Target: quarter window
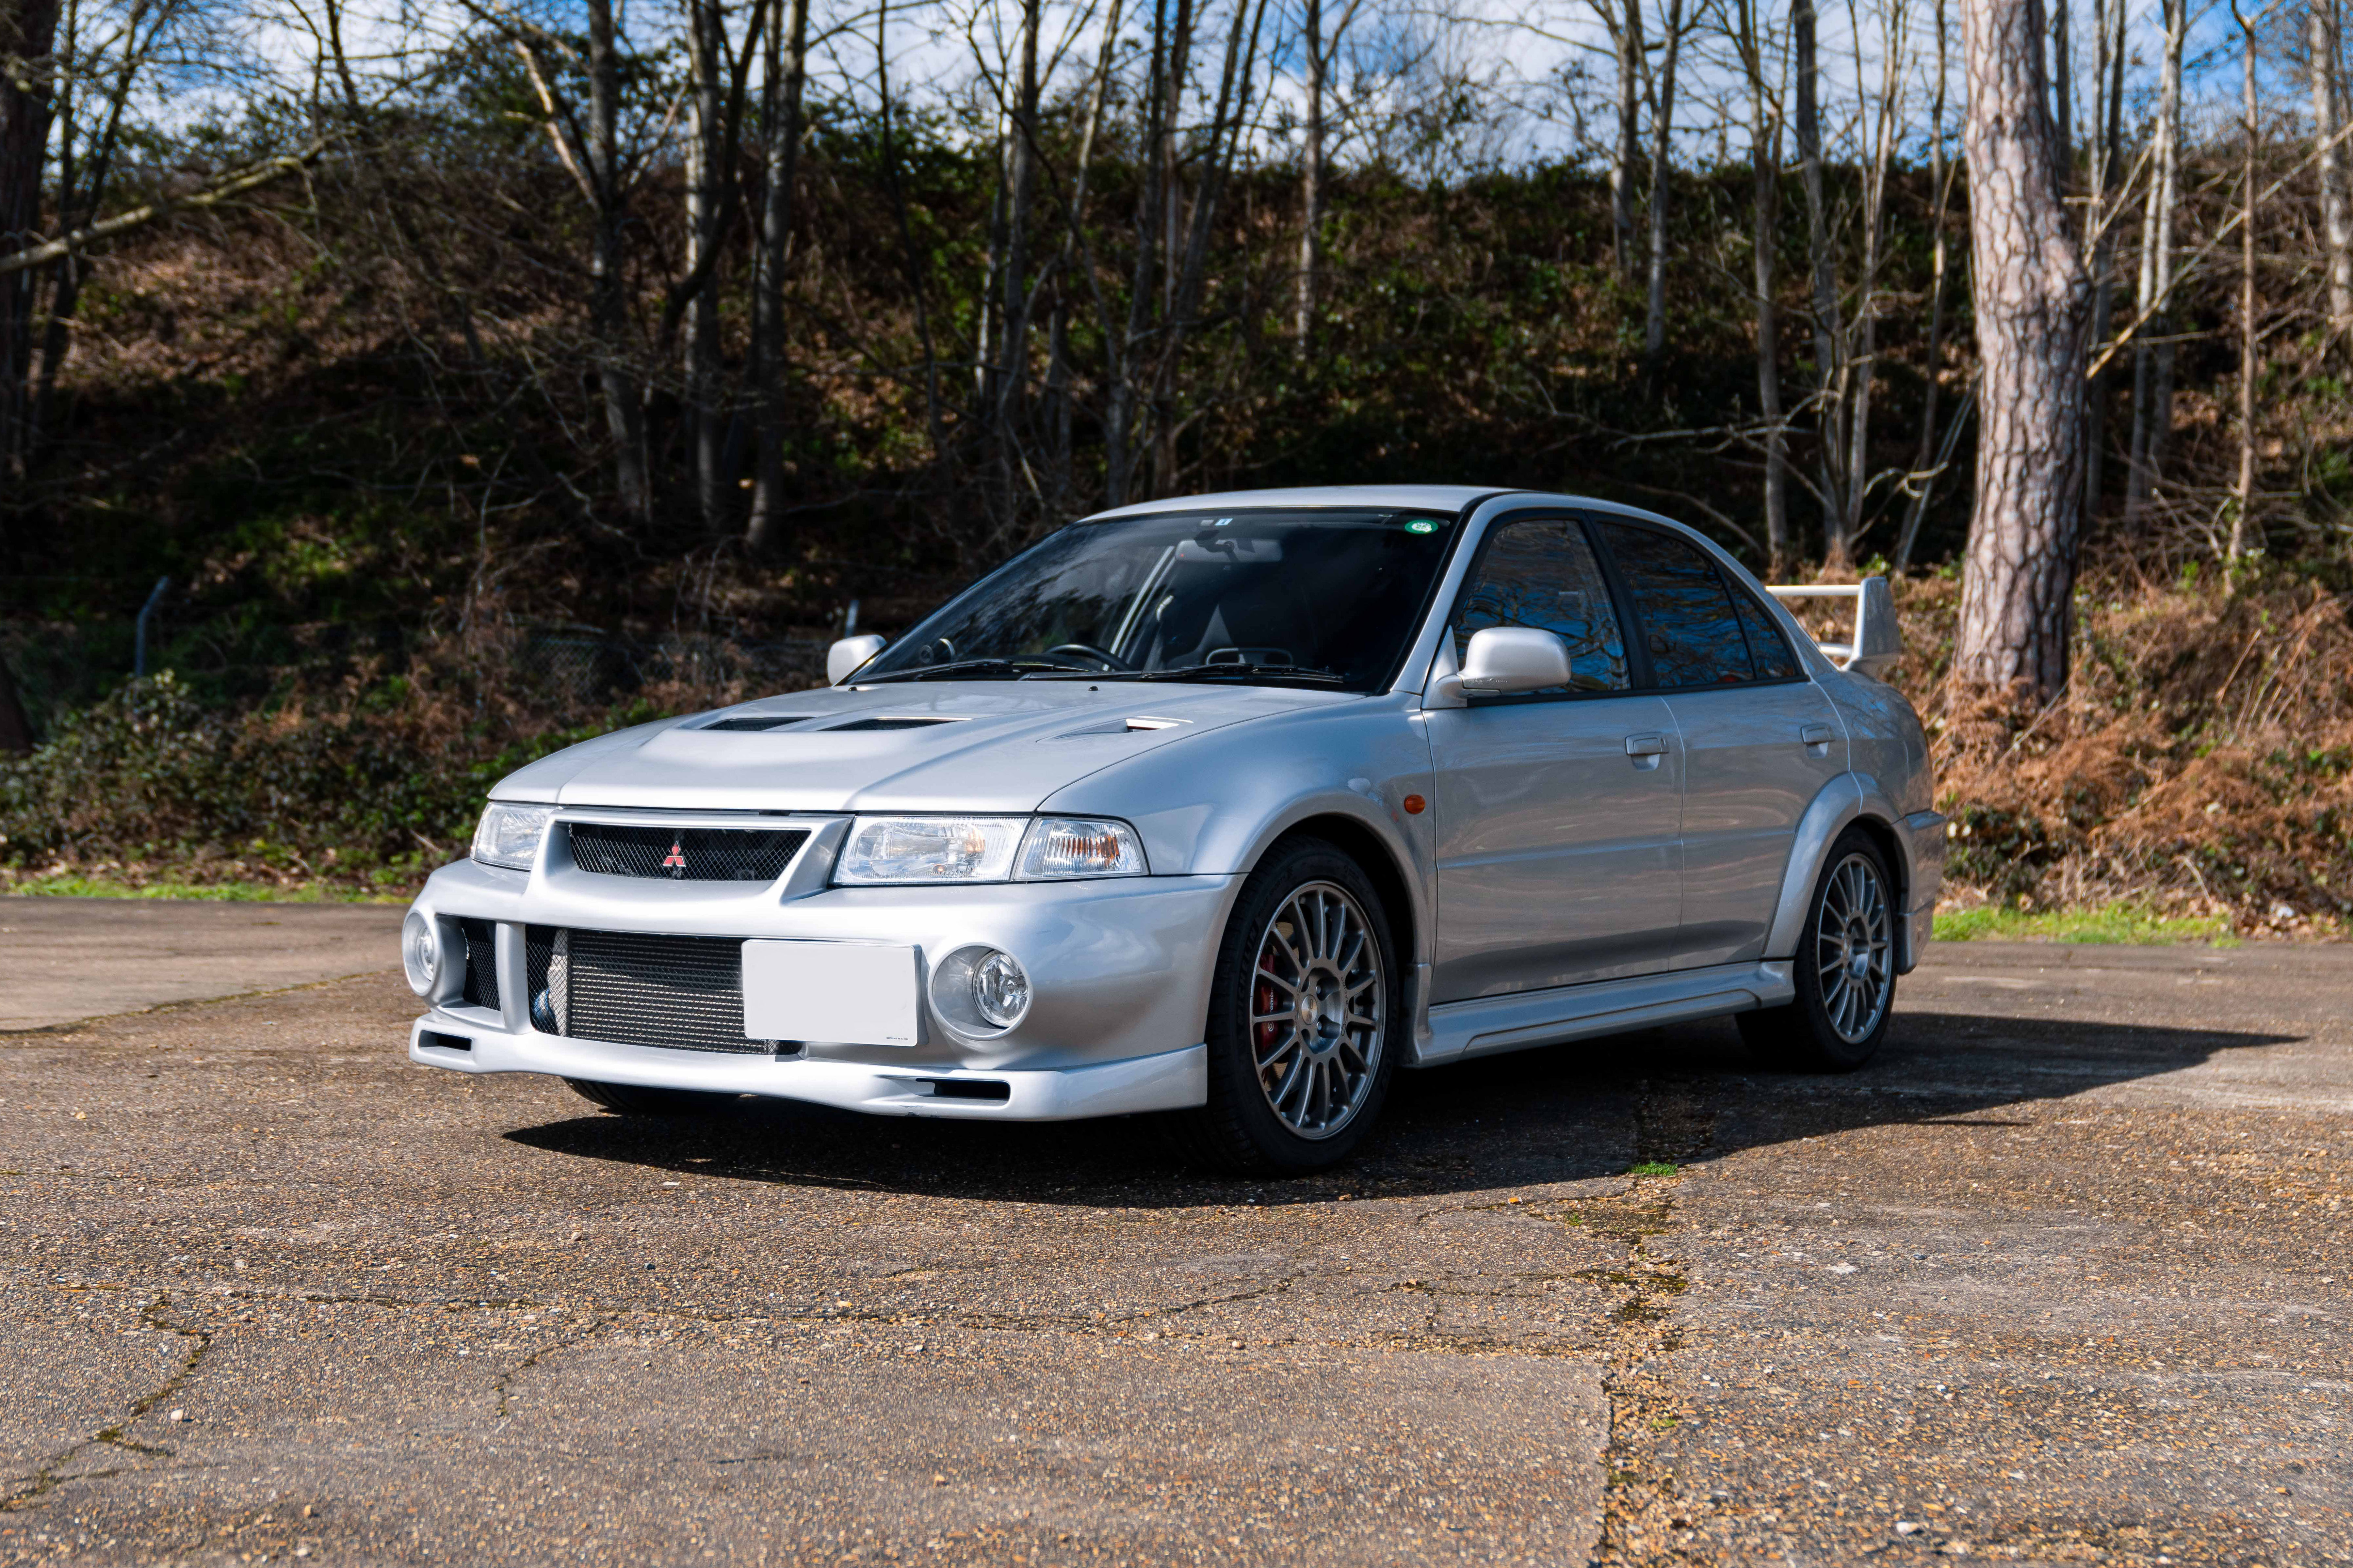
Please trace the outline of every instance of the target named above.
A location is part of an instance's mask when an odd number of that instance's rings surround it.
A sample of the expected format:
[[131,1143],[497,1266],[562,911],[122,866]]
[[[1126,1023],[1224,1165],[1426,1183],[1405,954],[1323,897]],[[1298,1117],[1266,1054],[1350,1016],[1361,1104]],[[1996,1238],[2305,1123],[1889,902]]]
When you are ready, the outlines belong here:
[[1758,680],[1776,680],[1796,679],[1801,671],[1786,640],[1768,614],[1749,594],[1735,589],[1734,598]]
[[1706,554],[1683,541],[1651,530],[1616,523],[1599,525],[1630,593],[1643,632],[1656,686],[1672,689],[1744,683],[1757,678],[1732,595]]
[[1624,641],[1602,573],[1580,525],[1558,519],[1507,522],[1493,531],[1454,622],[1458,658],[1465,655],[1471,635],[1496,626],[1533,627],[1554,632],[1567,644],[1572,672],[1571,685],[1554,692],[1627,690],[1631,685]]

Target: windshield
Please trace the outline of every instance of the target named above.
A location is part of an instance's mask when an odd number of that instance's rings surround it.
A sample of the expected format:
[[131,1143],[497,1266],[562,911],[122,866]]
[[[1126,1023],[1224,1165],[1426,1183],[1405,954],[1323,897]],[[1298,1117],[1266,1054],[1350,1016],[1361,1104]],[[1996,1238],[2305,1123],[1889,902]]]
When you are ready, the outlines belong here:
[[1055,678],[1234,679],[1376,690],[1391,677],[1446,555],[1457,520],[1450,514],[1384,510],[1166,514],[1071,525],[1021,553],[929,616],[859,673],[860,679]]

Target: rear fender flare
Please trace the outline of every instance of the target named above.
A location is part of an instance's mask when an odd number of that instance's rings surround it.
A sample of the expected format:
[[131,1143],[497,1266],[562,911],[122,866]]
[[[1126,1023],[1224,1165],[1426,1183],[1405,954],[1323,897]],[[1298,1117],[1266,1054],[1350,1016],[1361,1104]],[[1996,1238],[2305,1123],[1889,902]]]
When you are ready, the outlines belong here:
[[[1764,952],[1768,960],[1789,960],[1796,955],[1814,885],[1833,842],[1852,823],[1866,818],[1873,819],[1891,843],[1900,845],[1902,837],[1892,829],[1903,817],[1874,778],[1849,772],[1825,784],[1799,820]],[[1890,912],[1899,944],[1909,945],[1903,913],[1912,876],[1899,847],[1890,868],[1899,885],[1894,891],[1897,908]],[[1913,955],[1904,952],[1897,955],[1898,971],[1909,971]]]

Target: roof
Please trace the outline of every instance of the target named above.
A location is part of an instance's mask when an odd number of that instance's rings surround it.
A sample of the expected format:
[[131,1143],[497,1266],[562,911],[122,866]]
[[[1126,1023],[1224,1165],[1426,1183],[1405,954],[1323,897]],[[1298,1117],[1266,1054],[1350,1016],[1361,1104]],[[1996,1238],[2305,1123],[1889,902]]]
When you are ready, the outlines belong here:
[[1156,499],[1092,514],[1087,521],[1179,510],[1329,506],[1389,507],[1457,512],[1481,499],[1511,492],[1509,487],[1455,485],[1366,485],[1294,488],[1241,491]]

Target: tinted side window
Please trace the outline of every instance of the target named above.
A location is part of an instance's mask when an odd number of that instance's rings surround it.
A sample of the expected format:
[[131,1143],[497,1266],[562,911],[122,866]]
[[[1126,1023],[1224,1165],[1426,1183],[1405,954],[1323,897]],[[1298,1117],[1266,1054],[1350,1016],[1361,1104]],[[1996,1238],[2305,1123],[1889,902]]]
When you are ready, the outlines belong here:
[[1768,613],[1746,593],[1736,590],[1733,595],[1757,679],[1764,680],[1794,679],[1801,673],[1797,658]]
[[1568,647],[1574,691],[1628,690],[1630,681],[1625,647],[1603,574],[1578,523],[1549,520],[1509,522],[1492,533],[1479,567],[1466,588],[1455,622],[1458,658],[1464,655],[1472,634],[1494,626],[1527,626],[1556,632]]
[[1756,675],[1734,600],[1710,560],[1696,548],[1665,534],[1627,525],[1605,523],[1599,526],[1628,586],[1644,631],[1655,681],[1662,688],[1684,688],[1750,681]]

